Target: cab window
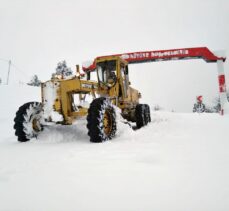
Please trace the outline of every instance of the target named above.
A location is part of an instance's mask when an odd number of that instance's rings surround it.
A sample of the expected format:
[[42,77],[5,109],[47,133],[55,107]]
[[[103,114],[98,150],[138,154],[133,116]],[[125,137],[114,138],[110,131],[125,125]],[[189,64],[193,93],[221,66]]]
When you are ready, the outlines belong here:
[[98,77],[99,81],[104,83],[108,83],[109,78],[110,79],[114,79],[116,76],[116,61],[103,61],[105,62],[101,62],[97,63],[97,67]]

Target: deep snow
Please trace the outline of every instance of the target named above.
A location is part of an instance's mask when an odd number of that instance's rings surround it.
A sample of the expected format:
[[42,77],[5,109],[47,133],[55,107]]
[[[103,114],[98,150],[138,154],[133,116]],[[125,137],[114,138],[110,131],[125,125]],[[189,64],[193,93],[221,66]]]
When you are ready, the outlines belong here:
[[90,144],[86,128],[86,122],[84,118],[72,126],[55,126],[47,128],[38,138],[26,143],[18,143],[13,130],[13,118],[18,107],[25,102],[39,100],[40,94],[38,88],[23,86],[1,86],[0,87],[1,108],[0,115],[0,211],[51,211],[74,210],[87,211],[91,210],[138,211],[166,211],[170,210],[179,211],[227,211],[229,207],[229,146],[228,135],[229,117],[216,114],[187,114],[163,112],[152,112],[152,123],[139,131],[132,131],[127,125],[119,124],[119,130],[116,138],[111,141],[99,144]]

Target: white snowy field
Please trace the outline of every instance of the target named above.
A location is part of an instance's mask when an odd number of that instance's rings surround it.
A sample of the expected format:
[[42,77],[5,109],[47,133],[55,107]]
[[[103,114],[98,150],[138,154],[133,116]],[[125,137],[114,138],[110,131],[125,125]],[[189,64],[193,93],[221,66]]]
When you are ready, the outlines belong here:
[[5,86],[1,85],[0,91],[0,211],[78,211],[153,211],[225,211],[229,210],[229,137],[228,133],[229,121],[229,116],[220,116],[216,114],[187,114],[163,112],[152,113],[152,123],[139,131],[133,131],[126,125],[119,124],[119,130],[116,137],[111,141],[99,144],[90,143],[87,134],[86,121],[82,120],[71,126],[57,126],[46,128],[37,140],[24,143],[19,143],[14,135],[13,126],[13,118],[18,107],[25,102],[39,100],[40,90],[36,88],[24,86]]

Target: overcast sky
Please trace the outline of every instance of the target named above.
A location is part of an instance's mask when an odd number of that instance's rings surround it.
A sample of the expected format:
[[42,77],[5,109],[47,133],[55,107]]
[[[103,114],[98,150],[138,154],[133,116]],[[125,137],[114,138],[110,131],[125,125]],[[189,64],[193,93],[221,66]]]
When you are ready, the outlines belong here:
[[[28,81],[33,74],[37,74],[42,80],[48,80],[59,61],[64,60],[74,69],[75,64],[80,64],[84,61],[92,59],[97,56],[118,53],[137,51],[206,46],[213,50],[229,50],[229,0],[223,0],[148,0],[98,0],[94,1],[78,0],[0,0],[0,59],[10,59],[18,68],[12,67],[10,84],[20,81]],[[208,64],[201,60],[178,61],[130,65],[130,78],[134,86],[142,92],[143,101],[160,104],[164,107],[178,111],[190,111],[197,95],[203,95],[205,100],[210,102],[218,92],[216,64]],[[7,70],[7,63],[0,60],[0,76],[5,82]],[[229,72],[228,60],[225,64],[225,71]]]

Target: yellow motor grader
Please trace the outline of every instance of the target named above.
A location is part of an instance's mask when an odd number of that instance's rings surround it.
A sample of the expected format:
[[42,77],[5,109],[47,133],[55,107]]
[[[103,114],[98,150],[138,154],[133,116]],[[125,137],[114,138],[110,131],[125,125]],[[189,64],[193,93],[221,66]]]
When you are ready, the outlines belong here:
[[[122,117],[128,121],[135,122],[138,129],[147,124],[151,121],[150,114],[150,107],[146,104],[139,104],[140,93],[130,86],[128,66],[128,62],[119,56],[106,56],[94,59],[94,69],[87,71],[86,70],[85,79],[79,74],[79,66],[77,66],[77,74],[73,77],[66,79],[55,77],[48,81],[42,84],[41,88],[42,98],[41,103],[37,102],[30,102],[21,106],[17,112],[14,121],[15,134],[20,142],[28,141],[32,138],[37,137],[39,134],[47,124],[53,123],[65,125],[71,125],[80,118],[87,116],[87,123],[88,133],[91,142],[101,142],[112,139],[115,135],[117,129],[116,124],[116,107],[120,108]],[[91,96],[92,100],[89,107],[85,105],[85,100],[87,96]]]
[[[150,112],[150,107],[146,104],[139,104],[140,93],[130,86],[128,68],[128,64],[174,60],[202,59],[209,63],[217,63],[221,110],[221,114],[224,114],[224,110],[229,112],[229,105],[226,95],[226,87],[223,63],[227,58],[218,56],[205,47],[198,47],[196,48],[187,48],[164,50],[137,52],[128,53],[99,57],[96,58],[93,63],[88,66],[83,66],[83,69],[86,73],[87,78],[83,79],[80,74],[79,65],[77,69],[77,75],[68,79],[54,77],[49,81],[43,83],[41,88],[42,92],[42,103],[30,102],[21,106],[17,112],[14,121],[15,134],[20,142],[28,141],[32,138],[37,136],[43,129],[45,125],[53,123],[65,125],[70,125],[75,121],[83,116],[87,116],[87,123],[88,133],[91,142],[101,142],[114,138],[116,131],[116,111],[115,106],[119,108],[124,119],[131,122],[136,122],[136,127],[140,128],[151,121]],[[85,100],[86,96],[92,96],[93,99],[89,107],[85,105]]]

